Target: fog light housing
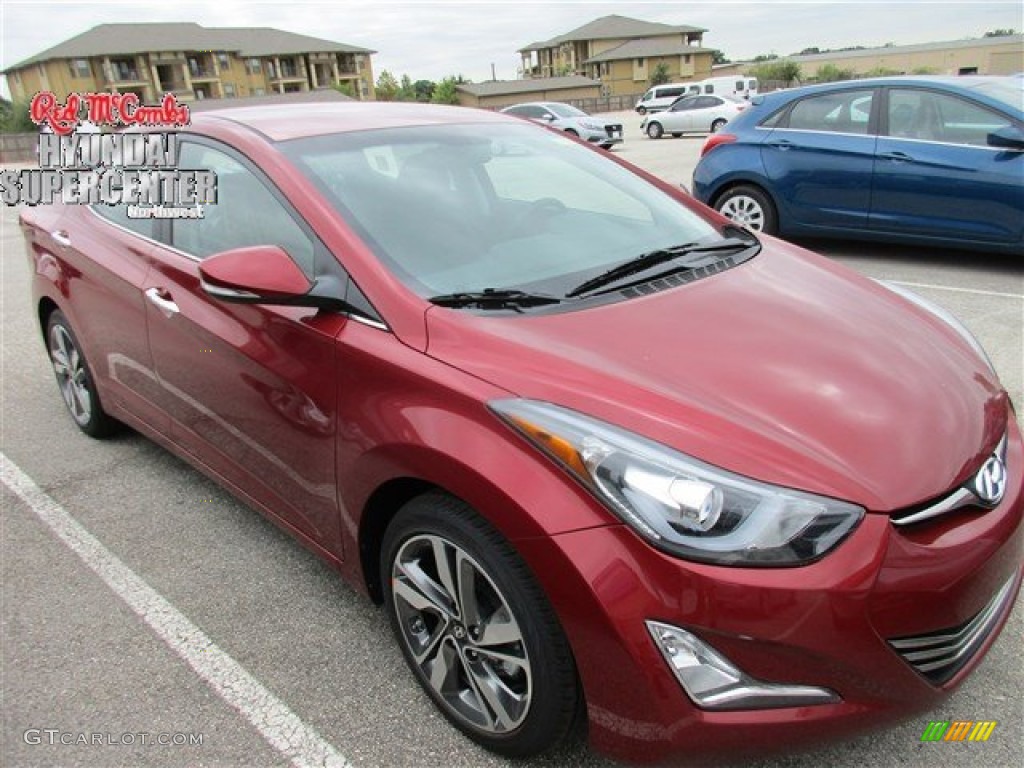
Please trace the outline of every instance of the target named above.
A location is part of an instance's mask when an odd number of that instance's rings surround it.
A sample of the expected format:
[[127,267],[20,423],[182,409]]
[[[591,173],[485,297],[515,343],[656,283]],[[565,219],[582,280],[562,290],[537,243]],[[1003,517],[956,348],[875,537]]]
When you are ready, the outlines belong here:
[[696,636],[675,626],[653,621],[646,621],[646,626],[656,645],[690,699],[699,707],[710,710],[740,710],[794,707],[835,703],[841,700],[837,693],[826,688],[763,682],[747,675]]

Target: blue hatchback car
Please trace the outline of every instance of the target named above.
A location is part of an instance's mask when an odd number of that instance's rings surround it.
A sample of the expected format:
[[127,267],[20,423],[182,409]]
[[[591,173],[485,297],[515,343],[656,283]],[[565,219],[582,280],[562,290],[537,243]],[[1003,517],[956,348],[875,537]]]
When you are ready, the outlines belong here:
[[750,229],[789,236],[830,236],[912,243],[1024,254],[1024,85],[1018,77],[923,77],[858,80],[775,92],[754,98],[752,106],[707,140],[692,180],[695,197]]

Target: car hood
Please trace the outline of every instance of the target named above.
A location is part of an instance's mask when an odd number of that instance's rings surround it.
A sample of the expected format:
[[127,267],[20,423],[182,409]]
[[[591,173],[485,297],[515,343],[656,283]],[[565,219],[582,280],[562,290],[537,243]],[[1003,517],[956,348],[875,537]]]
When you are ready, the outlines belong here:
[[938,497],[966,479],[989,453],[1005,430],[1009,403],[994,374],[959,335],[942,322],[874,282],[800,249],[769,239],[761,255],[737,267],[685,285],[633,299],[557,314],[492,315],[435,307],[427,310],[428,354],[519,396],[555,403],[623,427],[715,465],[768,482],[852,501],[878,512],[893,511]]

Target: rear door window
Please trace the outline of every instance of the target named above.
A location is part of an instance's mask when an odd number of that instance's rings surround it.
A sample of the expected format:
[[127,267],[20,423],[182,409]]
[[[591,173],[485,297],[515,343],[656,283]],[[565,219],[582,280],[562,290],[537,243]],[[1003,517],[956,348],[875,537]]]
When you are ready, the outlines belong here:
[[785,121],[780,121],[779,127],[787,127],[791,129],[824,132],[867,134],[869,125],[874,94],[873,90],[850,90],[846,91],[831,92],[803,99],[795,103],[789,112]]

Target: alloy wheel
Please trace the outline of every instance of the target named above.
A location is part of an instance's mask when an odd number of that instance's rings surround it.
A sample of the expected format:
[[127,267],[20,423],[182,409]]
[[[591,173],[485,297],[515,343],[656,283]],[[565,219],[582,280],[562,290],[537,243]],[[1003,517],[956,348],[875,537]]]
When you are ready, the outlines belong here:
[[92,399],[84,359],[66,328],[60,324],[54,324],[50,329],[49,347],[51,359],[61,392],[70,413],[80,427],[89,424],[92,414]]
[[532,671],[524,637],[506,599],[480,564],[463,549],[442,536],[422,534],[409,538],[400,547],[392,563],[392,596],[402,639],[416,666],[440,702],[460,721],[487,734],[503,734],[517,729],[529,712],[533,688]]

